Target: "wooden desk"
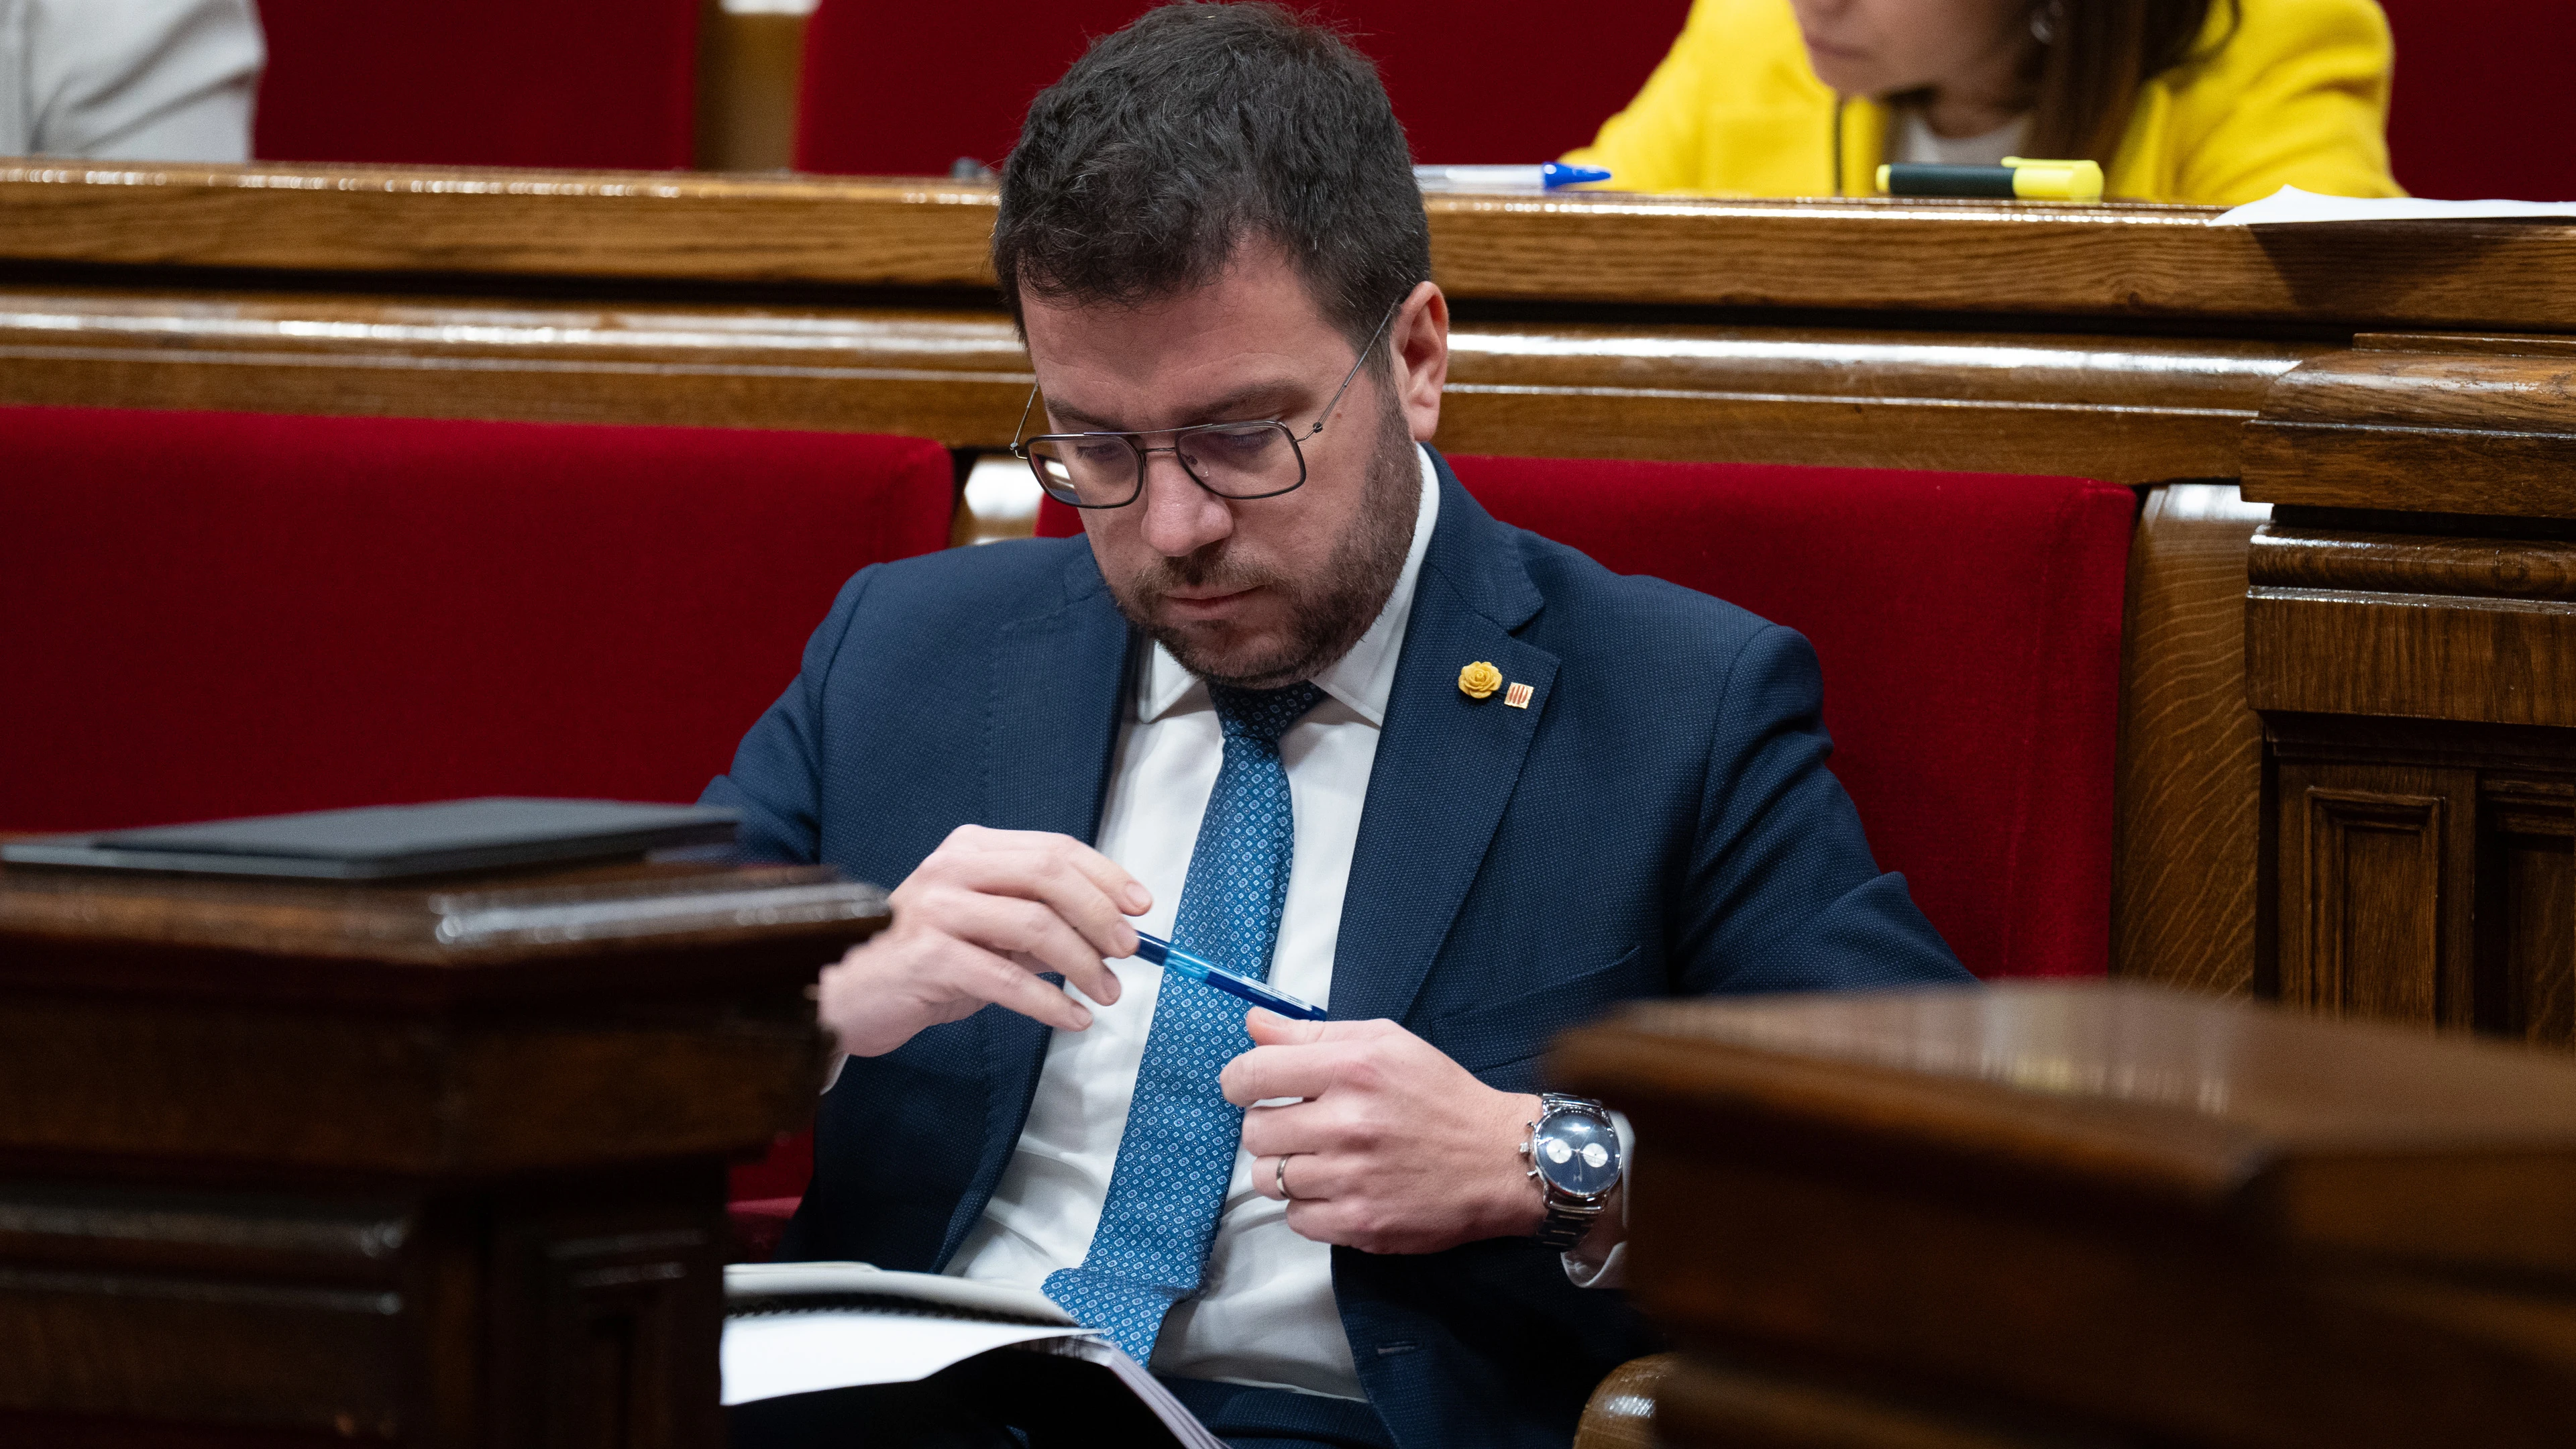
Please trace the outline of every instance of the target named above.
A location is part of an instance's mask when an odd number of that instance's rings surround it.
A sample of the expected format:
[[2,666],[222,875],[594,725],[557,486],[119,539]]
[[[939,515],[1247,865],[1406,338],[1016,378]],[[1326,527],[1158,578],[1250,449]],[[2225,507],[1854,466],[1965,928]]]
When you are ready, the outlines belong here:
[[[2576,495],[2555,481],[2576,438],[2557,380],[2576,337],[2576,228],[2515,223],[2268,233],[2210,228],[2203,208],[1849,200],[1790,202],[1576,195],[1431,198],[1434,264],[1459,319],[1440,444],[1451,451],[2081,473],[2141,488],[2124,680],[2111,967],[2120,974],[2427,1023],[2477,1023],[2557,1042],[2576,1034],[2575,886],[2576,794],[2561,594],[2548,593]],[[930,436],[966,454],[1006,444],[1032,380],[986,265],[992,188],[930,180],[286,167],[89,167],[0,162],[0,401],[884,430]],[[2429,537],[2467,554],[2433,565],[2324,563]],[[2257,670],[2246,664],[2250,541],[2274,503],[2290,510],[2252,585]],[[2373,796],[2359,814],[2312,804],[2311,788]]]
[[311,887],[12,870],[0,875],[0,1443],[598,1445],[701,1449],[721,1443],[715,1375],[725,1241],[725,1167],[810,1119],[826,1048],[803,990],[824,963],[884,922],[883,893],[811,871],[633,868],[408,889]]
[[1653,1424],[1663,1443],[1750,1449],[2037,1449],[2044,1445],[2351,1449],[2565,1444],[2576,1421],[2576,1066],[2559,1057],[2110,983],[1651,1005],[1569,1036],[1551,1060],[1557,1082],[1621,1106],[1647,1144],[1632,1184],[1630,1281],[1641,1303],[1679,1337],[1685,1358],[1658,1390]]

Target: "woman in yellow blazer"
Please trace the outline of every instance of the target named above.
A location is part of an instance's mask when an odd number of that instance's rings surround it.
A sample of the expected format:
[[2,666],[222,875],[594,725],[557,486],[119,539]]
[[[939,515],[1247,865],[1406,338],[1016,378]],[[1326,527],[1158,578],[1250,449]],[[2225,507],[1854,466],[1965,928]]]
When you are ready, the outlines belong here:
[[1972,0],[1696,0],[1682,35],[1635,100],[1568,160],[1610,168],[1612,189],[1717,191],[1766,196],[1870,195],[1882,160],[1998,160],[2004,153],[2100,161],[2111,199],[2234,204],[2267,196],[2283,184],[2345,196],[2398,196],[2384,144],[2393,44],[2375,0]]

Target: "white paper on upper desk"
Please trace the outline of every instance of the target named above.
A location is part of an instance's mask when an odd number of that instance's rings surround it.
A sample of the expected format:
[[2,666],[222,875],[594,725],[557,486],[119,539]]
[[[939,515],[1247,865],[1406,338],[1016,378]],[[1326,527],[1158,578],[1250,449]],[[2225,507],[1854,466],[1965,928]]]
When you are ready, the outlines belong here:
[[2373,222],[2498,219],[2541,219],[2576,222],[2576,203],[2497,200],[2450,201],[2415,198],[2351,198],[2317,195],[2286,184],[2272,196],[2231,209],[2209,223],[2218,226],[2257,226]]

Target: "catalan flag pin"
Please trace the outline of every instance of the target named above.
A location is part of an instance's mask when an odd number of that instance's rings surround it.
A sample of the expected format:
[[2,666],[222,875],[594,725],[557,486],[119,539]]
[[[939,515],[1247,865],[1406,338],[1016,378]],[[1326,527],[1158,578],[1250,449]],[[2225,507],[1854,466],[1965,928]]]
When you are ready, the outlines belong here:
[[1508,707],[1519,709],[1528,709],[1534,694],[1533,686],[1523,682],[1512,682],[1506,690],[1505,702]]

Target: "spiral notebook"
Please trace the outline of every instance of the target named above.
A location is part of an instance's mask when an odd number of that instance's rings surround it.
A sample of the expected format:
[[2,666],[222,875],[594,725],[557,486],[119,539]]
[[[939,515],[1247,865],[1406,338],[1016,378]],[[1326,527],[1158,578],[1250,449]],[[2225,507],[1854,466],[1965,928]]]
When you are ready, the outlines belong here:
[[1041,1352],[1097,1366],[1142,1403],[1184,1449],[1224,1449],[1224,1445],[1146,1369],[1038,1292],[938,1275],[883,1270],[855,1262],[734,1264],[726,1268],[727,1317],[722,1344],[723,1403],[730,1406],[773,1397],[922,1379],[978,1355],[1008,1350]]

